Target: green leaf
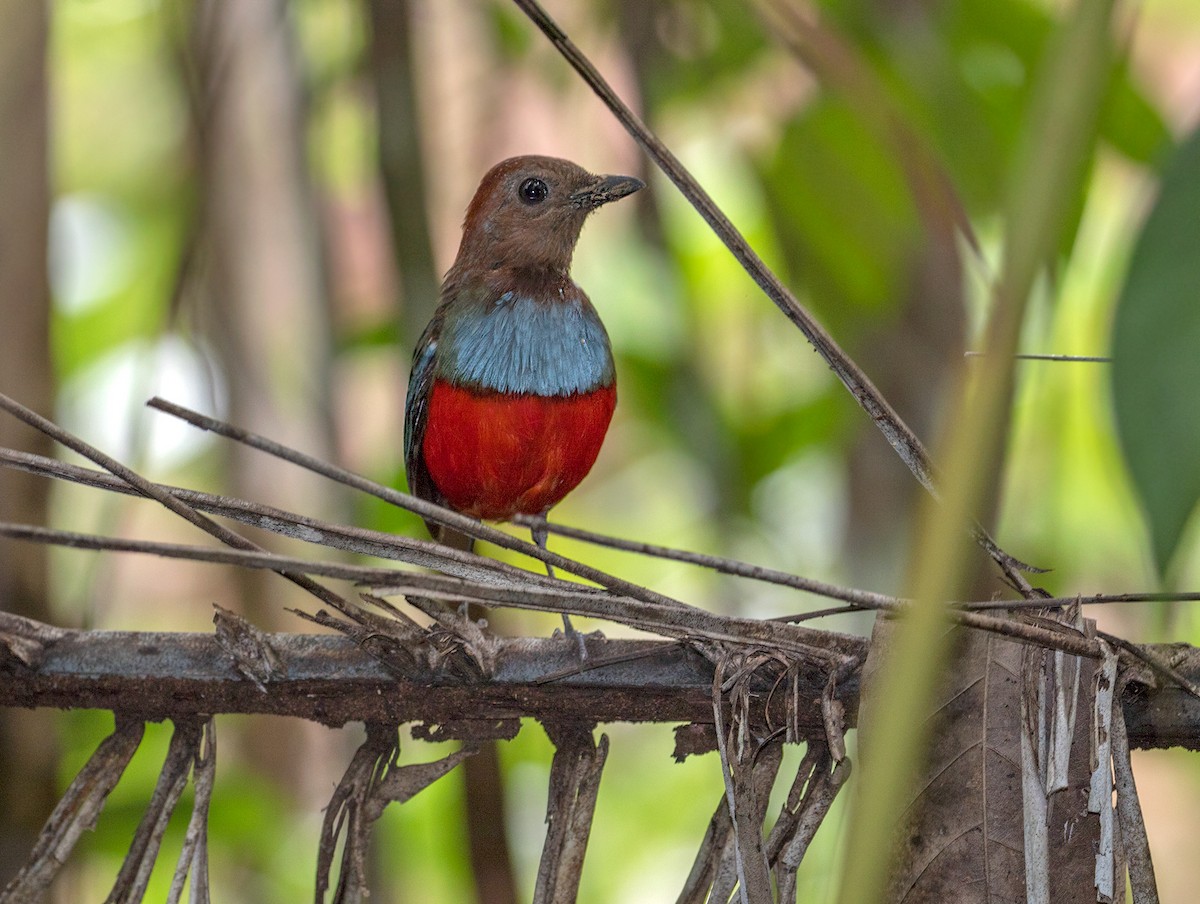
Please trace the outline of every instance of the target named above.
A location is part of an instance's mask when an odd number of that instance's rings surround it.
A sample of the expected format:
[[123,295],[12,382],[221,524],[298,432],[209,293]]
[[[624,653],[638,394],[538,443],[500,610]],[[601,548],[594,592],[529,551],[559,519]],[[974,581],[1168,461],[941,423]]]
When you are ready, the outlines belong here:
[[1123,60],[1110,91],[1102,116],[1101,134],[1117,150],[1135,162],[1153,166],[1160,164],[1163,154],[1171,148],[1172,137],[1161,113],[1135,83],[1129,69],[1128,60]]
[[1200,129],[1178,148],[1165,169],[1159,195],[1136,243],[1114,321],[1112,377],[1117,424],[1126,459],[1149,522],[1155,561],[1160,574],[1164,574],[1200,495]]

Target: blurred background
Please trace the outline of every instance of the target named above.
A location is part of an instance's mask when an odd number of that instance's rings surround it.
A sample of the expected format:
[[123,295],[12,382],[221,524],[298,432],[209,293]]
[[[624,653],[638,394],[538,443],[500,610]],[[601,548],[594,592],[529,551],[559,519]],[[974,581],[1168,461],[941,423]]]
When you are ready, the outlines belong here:
[[[573,271],[605,319],[617,356],[621,404],[595,471],[555,512],[556,519],[606,533],[736,557],[842,584],[899,593],[915,482],[829,371],[517,9],[499,0],[11,0],[0,4],[0,388],[151,477],[378,529],[425,536],[419,520],[185,428],[142,406],[158,393],[402,488],[401,419],[410,356],[457,246],[461,216],[482,172],[507,155],[535,152],[572,158],[592,171],[640,174],[650,188],[588,223]],[[981,323],[998,252],[1000,209],[1035,67],[1062,5],[1054,0],[789,0],[747,4],[705,0],[549,2],[549,10],[927,441],[936,435],[943,397]],[[1128,63],[1114,76],[1074,234],[1031,309],[1025,351],[1104,356],[1114,298],[1164,154],[1200,115],[1200,7],[1191,0],[1148,0],[1123,11]],[[1015,556],[1054,569],[1042,583],[1055,594],[1148,589],[1156,585],[1145,529],[1114,437],[1106,365],[1030,362],[1020,365],[1018,404],[996,537]],[[222,901],[293,901],[310,896],[322,807],[361,735],[275,719],[220,719],[221,753],[211,826],[214,897]],[[308,605],[283,580],[209,566],[0,544],[0,607],[66,626],[130,630],[211,631],[212,603],[238,608],[270,630],[305,630],[283,607]],[[715,756],[672,764],[670,726],[608,726],[612,740],[580,901],[673,901],[721,793]],[[20,864],[54,800],[112,723],[110,714],[4,712],[0,726],[0,882]],[[376,833],[380,901],[473,901],[459,773],[385,815]],[[80,531],[200,542],[191,527],[147,505],[0,470],[0,518]],[[1134,755],[1163,897],[1181,901],[1200,880],[1191,840],[1200,835],[1200,760],[1178,751]],[[97,901],[107,893],[160,766],[170,727],[156,726],[59,885],[59,901]],[[764,617],[824,607],[821,600],[555,539],[553,548],[703,607]],[[551,746],[537,724],[500,749],[507,833],[520,899],[529,899],[540,851]],[[1107,628],[1134,639],[1200,642],[1200,625],[1187,607],[1158,605],[1094,613]],[[833,813],[799,874],[804,901],[833,895],[841,817]],[[505,612],[492,621],[504,633],[549,633],[553,621]],[[0,445],[49,454],[43,441],[3,419]],[[1200,585],[1200,555],[1181,555],[1180,586]],[[837,630],[867,631],[861,615],[818,623]],[[441,749],[410,741],[405,759],[433,759]]]

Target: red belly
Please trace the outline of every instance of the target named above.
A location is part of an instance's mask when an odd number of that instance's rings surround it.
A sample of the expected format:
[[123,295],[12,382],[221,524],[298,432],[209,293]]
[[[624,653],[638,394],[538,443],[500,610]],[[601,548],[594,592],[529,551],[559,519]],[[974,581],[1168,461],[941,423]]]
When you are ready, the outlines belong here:
[[563,397],[512,395],[459,388],[436,380],[431,391],[423,448],[425,464],[437,488],[452,508],[485,520],[506,520],[519,513],[538,514],[556,504],[584,478],[596,459],[616,403],[615,386]]

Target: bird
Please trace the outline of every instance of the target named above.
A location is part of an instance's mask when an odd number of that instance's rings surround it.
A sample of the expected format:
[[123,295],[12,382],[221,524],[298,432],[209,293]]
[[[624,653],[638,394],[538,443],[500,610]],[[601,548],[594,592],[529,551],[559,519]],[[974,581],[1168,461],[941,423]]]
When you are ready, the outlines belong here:
[[[644,188],[640,178],[618,175],[594,175],[569,160],[528,154],[503,160],[485,174],[466,211],[458,253],[442,284],[439,303],[415,348],[405,404],[404,451],[410,493],[482,520],[507,521],[518,515],[542,516],[542,527],[533,528],[533,540],[544,549],[547,537],[544,516],[583,480],[596,460],[616,406],[616,372],[609,336],[587,294],[571,279],[570,268],[577,241],[590,212]],[[472,541],[454,530],[426,521],[433,538],[459,549],[471,549]]]

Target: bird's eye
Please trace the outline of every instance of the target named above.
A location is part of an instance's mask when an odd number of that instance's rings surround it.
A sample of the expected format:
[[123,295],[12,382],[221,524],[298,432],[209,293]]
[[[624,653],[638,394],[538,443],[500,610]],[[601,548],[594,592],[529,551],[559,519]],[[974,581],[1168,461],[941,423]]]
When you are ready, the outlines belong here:
[[521,183],[518,190],[518,194],[521,200],[526,203],[532,205],[538,204],[545,200],[549,193],[549,189],[544,181],[538,178],[529,178]]

